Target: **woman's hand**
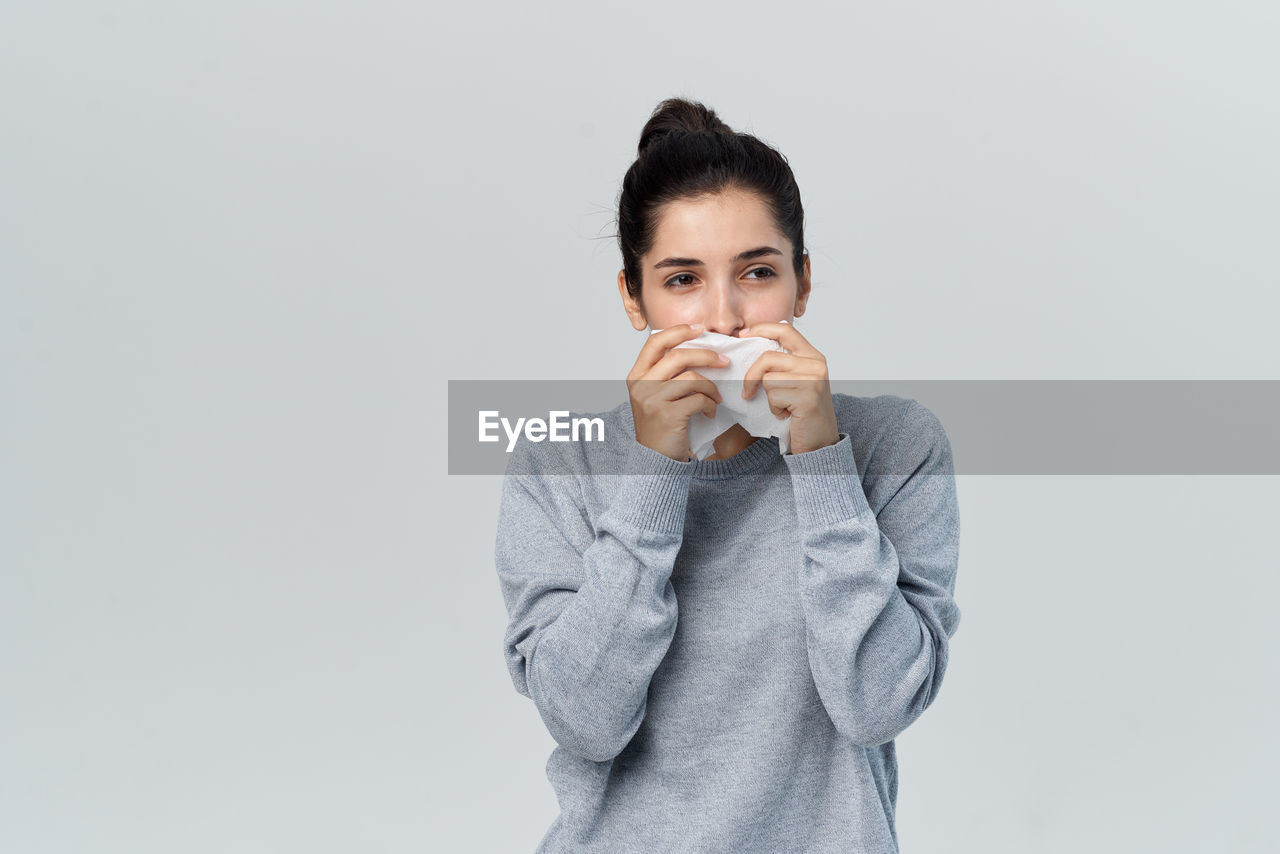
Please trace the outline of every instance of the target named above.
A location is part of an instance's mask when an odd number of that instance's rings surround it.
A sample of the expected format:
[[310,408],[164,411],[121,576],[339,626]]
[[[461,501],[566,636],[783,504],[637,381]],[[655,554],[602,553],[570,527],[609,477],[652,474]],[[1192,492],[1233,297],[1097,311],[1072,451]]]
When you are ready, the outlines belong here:
[[689,368],[697,366],[724,367],[729,360],[708,348],[692,347],[673,349],[682,342],[699,336],[703,330],[701,325],[680,324],[650,335],[627,378],[637,442],[678,461],[687,462],[691,456],[688,428],[689,417],[698,412],[714,418],[717,404],[723,400],[713,382]]
[[763,337],[775,340],[790,353],[774,351],[764,353],[752,364],[744,376],[743,399],[751,399],[760,385],[764,386],[772,412],[780,419],[790,416],[790,453],[798,454],[835,444],[840,439],[829,383],[826,358],[790,324],[762,322],[740,330],[739,337]]

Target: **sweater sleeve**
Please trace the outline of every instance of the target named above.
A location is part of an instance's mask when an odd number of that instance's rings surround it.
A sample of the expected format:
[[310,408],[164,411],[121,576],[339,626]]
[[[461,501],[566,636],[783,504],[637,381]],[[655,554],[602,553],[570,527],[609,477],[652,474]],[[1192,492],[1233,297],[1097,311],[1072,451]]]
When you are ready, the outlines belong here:
[[842,433],[837,444],[785,458],[792,476],[803,556],[798,584],[806,622],[808,655],[818,693],[838,731],[858,745],[870,747],[890,741],[916,720],[938,695],[947,665],[949,641],[957,629],[961,613],[953,599],[958,563],[959,521],[951,447],[940,422],[927,408],[911,400],[890,440],[888,472],[879,476],[890,484],[892,495],[877,514],[871,510],[857,471],[849,435]]
[[564,749],[595,762],[608,762],[625,748],[644,719],[649,683],[674,637],[678,607],[670,576],[681,543],[693,464],[674,460],[637,442],[632,448],[616,494],[592,526],[587,518],[576,476],[507,474],[504,480],[496,540],[496,566],[509,617],[504,643],[506,662],[516,690],[532,699],[550,734]]

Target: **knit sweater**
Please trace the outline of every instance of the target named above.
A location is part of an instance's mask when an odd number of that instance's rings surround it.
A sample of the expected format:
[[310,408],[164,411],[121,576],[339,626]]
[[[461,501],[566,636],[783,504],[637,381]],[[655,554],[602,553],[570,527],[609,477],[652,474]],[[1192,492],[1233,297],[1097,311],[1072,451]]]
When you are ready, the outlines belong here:
[[510,620],[503,640],[506,663],[517,692],[531,699],[556,745],[545,767],[561,808],[537,852],[769,852],[897,852],[895,738],[933,703],[940,690],[960,612],[955,600],[959,522],[950,442],[936,416],[919,402],[892,395],[861,397],[833,394],[840,440],[829,447],[783,456],[776,438],[761,438],[730,458],[680,462],[637,443],[629,401],[605,413],[604,442],[519,443],[504,478],[496,540],[496,568]]

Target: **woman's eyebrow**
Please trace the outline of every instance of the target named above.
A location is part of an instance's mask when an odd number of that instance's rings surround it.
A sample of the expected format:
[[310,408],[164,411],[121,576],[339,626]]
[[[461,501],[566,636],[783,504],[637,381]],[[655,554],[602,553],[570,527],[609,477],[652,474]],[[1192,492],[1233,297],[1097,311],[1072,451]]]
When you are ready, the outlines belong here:
[[[775,248],[767,246],[764,246],[745,251],[731,259],[734,262],[745,261],[768,255],[783,255],[781,251]],[[687,258],[670,257],[656,263],[653,268],[658,269],[670,267],[702,266],[703,262],[697,259]]]

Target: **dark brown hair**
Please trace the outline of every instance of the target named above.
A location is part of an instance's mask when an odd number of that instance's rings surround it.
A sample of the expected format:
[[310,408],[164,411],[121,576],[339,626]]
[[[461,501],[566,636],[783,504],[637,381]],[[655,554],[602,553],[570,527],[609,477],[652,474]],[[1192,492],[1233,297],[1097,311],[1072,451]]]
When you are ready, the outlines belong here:
[[781,232],[790,239],[793,247],[792,261],[797,277],[802,277],[805,249],[803,236],[804,214],[799,190],[790,166],[780,152],[750,134],[735,132],[704,104],[673,97],[659,103],[641,132],[636,158],[624,176],[618,202],[618,239],[629,294],[639,301],[642,283],[640,259],[652,246],[660,208],[668,202],[736,189],[757,193],[768,206]]

